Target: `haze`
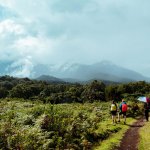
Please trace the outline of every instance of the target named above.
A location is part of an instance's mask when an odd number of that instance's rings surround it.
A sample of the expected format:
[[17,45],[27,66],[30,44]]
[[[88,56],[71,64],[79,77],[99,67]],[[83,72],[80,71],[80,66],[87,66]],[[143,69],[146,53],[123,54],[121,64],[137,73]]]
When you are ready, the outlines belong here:
[[62,64],[67,62],[74,63],[92,64],[104,60],[108,60],[116,64],[138,72],[146,76],[150,76],[150,41],[149,43],[150,35],[150,1],[146,0],[71,0],[0,0],[0,60],[4,62],[13,61],[13,65],[18,64],[25,64],[26,70],[30,70],[35,64]]

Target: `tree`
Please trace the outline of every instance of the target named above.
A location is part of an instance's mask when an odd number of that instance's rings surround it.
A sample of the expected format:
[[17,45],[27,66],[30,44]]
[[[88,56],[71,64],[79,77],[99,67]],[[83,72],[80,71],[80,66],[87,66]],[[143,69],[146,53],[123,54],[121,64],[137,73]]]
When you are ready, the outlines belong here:
[[96,80],[93,81],[93,82],[89,84],[84,87],[84,91],[82,93],[82,99],[83,97],[84,101],[88,101],[93,102],[95,100],[101,101],[100,100],[104,101],[105,99],[105,84],[103,82],[99,82]]
[[33,93],[30,86],[25,85],[21,84],[19,84],[13,88],[10,92],[10,97],[15,98],[13,97],[20,98],[28,99],[28,98],[33,96]]
[[7,98],[8,92],[4,87],[0,87],[0,98],[5,98],[6,96]]

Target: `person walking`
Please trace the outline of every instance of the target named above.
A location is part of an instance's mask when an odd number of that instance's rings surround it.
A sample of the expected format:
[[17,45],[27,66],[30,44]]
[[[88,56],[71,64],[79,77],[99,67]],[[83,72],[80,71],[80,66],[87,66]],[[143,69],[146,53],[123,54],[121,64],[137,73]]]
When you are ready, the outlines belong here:
[[113,124],[117,123],[116,119],[117,109],[117,105],[114,100],[113,100],[111,104],[111,108],[112,122]]
[[146,121],[149,121],[149,103],[145,102],[144,105],[144,110]]
[[120,110],[118,114],[118,122],[120,122],[120,116],[123,115],[124,120],[124,124],[126,124],[126,116],[127,108],[127,104],[123,98],[122,101],[119,107]]

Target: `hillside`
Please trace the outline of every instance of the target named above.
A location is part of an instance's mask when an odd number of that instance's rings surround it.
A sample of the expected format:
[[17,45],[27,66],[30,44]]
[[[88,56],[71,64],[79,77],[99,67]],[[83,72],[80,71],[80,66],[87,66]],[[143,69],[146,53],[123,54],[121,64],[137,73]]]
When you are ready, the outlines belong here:
[[98,80],[108,81],[117,82],[123,82],[142,81],[140,80],[148,81],[149,83],[150,79],[149,78],[142,75],[134,71],[118,66],[110,62],[106,61],[102,61],[102,62],[91,65],[75,64],[65,64],[61,66],[57,66],[45,65],[37,65],[35,68],[36,75],[44,73],[44,71],[40,72],[41,68],[42,70],[46,70],[45,74],[48,74],[59,78],[64,80],[68,82],[81,82],[95,79]]
[[149,82],[150,78],[144,76],[137,72],[125,68],[108,61],[102,61],[91,65],[87,65],[74,63],[75,64],[70,63],[62,64],[63,65],[42,64],[38,64],[31,66],[23,63],[9,62],[2,62],[1,60],[0,65],[0,75],[8,75],[20,77],[39,78],[40,76],[47,75],[55,78],[48,79],[53,82],[57,80],[61,81],[62,80],[66,82],[81,82],[95,79],[98,80],[103,80],[115,82],[122,82],[141,81],[145,81]]
[[64,80],[51,76],[47,75],[43,75],[37,78],[36,79],[36,80],[41,81],[45,81],[49,83],[65,83],[65,81],[62,81]]

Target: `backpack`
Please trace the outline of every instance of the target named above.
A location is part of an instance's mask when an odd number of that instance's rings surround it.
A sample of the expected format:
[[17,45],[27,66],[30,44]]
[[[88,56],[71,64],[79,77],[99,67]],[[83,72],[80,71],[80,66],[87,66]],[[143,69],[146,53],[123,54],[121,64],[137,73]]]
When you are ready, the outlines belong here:
[[111,111],[116,111],[117,109],[115,104],[111,104]]
[[150,103],[150,98],[147,97],[146,100],[147,103]]
[[122,112],[126,112],[127,110],[127,104],[123,103],[122,106]]

